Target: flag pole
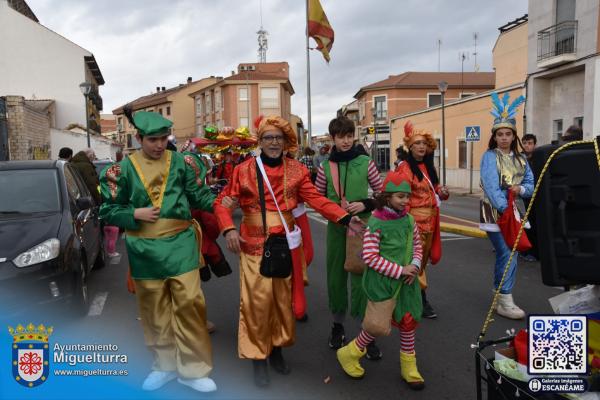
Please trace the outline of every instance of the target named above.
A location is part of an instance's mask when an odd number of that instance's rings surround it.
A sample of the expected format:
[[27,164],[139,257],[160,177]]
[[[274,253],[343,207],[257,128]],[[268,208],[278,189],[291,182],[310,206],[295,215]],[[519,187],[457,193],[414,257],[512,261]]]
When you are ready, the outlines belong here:
[[309,29],[308,25],[309,21],[309,0],[306,0],[306,54],[307,76],[307,118],[308,134],[306,140],[306,146],[310,147],[312,143],[311,136],[312,136],[311,115],[311,97],[310,74],[310,66]]

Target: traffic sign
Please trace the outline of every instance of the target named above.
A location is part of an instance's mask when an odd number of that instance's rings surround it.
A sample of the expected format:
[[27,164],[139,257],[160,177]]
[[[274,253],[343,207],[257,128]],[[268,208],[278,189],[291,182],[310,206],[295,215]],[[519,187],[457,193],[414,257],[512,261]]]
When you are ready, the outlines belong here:
[[481,137],[480,132],[480,126],[466,126],[465,129],[465,138],[467,142],[481,141],[480,140]]

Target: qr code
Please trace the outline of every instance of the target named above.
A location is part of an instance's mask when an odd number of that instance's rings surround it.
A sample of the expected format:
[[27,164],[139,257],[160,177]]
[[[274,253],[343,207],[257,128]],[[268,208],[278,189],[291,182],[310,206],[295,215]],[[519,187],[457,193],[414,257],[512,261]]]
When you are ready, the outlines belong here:
[[529,333],[528,368],[530,374],[585,374],[587,370],[587,320],[585,316],[567,316],[553,315],[541,316],[529,316]]

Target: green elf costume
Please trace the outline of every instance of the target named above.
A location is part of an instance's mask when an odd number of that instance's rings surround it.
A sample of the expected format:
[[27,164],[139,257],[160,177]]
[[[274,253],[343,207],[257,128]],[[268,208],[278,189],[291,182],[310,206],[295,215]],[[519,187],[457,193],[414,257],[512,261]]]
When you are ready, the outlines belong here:
[[[198,269],[203,263],[200,255],[201,231],[190,215],[190,207],[212,211],[213,196],[205,185],[199,186],[197,182],[198,172],[193,167],[198,164],[191,156],[165,150],[166,146],[165,140],[173,123],[154,112],[138,112],[132,117],[130,109],[126,107],[125,114],[141,136],[142,148],[120,162],[104,170],[101,179],[101,191],[103,202],[99,214],[106,222],[126,229],[126,245],[146,344],[154,356],[153,370],[144,382],[142,389],[153,390],[178,377],[179,382],[201,392],[216,391],[216,385],[208,376],[212,369],[211,343],[206,325],[206,309]],[[157,220],[153,223],[135,219],[136,210],[151,207],[160,209]],[[163,140],[162,153],[154,147],[152,151],[146,152],[144,140],[149,145],[157,140]]]
[[[368,267],[362,278],[364,292],[369,301],[361,333],[347,345],[338,350],[337,357],[340,364],[346,373],[353,378],[361,378],[364,374],[364,370],[361,366],[359,360],[366,352],[366,348],[378,334],[389,334],[392,324],[399,329],[401,338],[400,360],[402,377],[409,385],[411,389],[418,390],[424,388],[424,381],[417,369],[414,347],[416,326],[422,315],[422,302],[417,274],[413,278],[412,283],[406,283],[403,269],[410,265],[420,269],[422,258],[422,245],[418,228],[412,216],[404,209],[395,209],[388,202],[388,206],[383,206],[374,211],[369,220],[363,241],[363,259]],[[410,196],[411,188],[408,180],[399,173],[390,172],[384,182],[384,194],[404,193]],[[377,334],[372,328],[372,316],[388,325],[388,330],[380,328]]]
[[[320,193],[343,207],[348,203],[361,202],[365,205],[365,211],[357,215],[364,221],[367,221],[374,207],[372,199],[369,199],[368,186],[375,192],[381,191],[381,178],[373,160],[359,151],[356,146],[345,152],[338,151],[334,145],[328,161],[323,162],[318,171],[315,185]],[[348,275],[350,275],[350,313],[353,318],[363,318],[367,300],[362,288],[362,275],[349,273],[344,268],[346,257],[346,245],[347,227],[329,222],[327,228],[327,281],[329,304],[329,308],[333,316],[333,326],[329,341],[329,348],[336,349],[344,345],[345,335],[343,324],[348,308]],[[381,353],[373,342],[368,355],[373,355],[373,359],[381,358]]]

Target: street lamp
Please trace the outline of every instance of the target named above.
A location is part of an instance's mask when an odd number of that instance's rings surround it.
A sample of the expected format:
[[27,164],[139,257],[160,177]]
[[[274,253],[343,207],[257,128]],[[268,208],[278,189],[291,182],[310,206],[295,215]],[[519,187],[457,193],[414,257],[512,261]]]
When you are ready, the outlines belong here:
[[441,102],[442,124],[442,146],[440,159],[442,160],[442,185],[446,185],[446,170],[445,147],[445,103],[445,93],[448,88],[448,83],[445,81],[440,81],[438,84],[438,88],[441,94]]
[[88,82],[84,82],[79,85],[79,87],[85,99],[85,107],[86,121],[87,143],[87,147],[91,149],[90,138],[89,120],[88,103],[88,97],[91,90],[92,85]]

